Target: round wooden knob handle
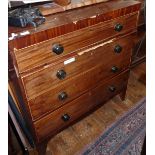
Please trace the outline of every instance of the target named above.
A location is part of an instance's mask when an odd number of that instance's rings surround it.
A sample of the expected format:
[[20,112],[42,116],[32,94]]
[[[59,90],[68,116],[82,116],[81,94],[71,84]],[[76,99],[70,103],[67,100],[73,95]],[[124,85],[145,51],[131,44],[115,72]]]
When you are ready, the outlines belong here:
[[117,89],[113,86],[110,86],[109,89],[110,92],[115,92],[116,90]]
[[66,92],[61,92],[58,96],[59,100],[62,101],[66,99],[67,97],[68,99],[68,96]]
[[63,53],[64,49],[64,47],[60,44],[54,44],[52,48],[53,52],[57,54],[58,55],[62,53]]
[[115,73],[120,69],[116,66],[113,66],[111,69],[112,72]]
[[119,23],[115,25],[115,31],[119,32],[123,29],[123,25]]
[[61,118],[62,118],[62,120],[66,122],[66,121],[70,120],[70,116],[68,114],[64,114]]
[[122,47],[120,45],[116,45],[114,49],[115,54],[116,53],[120,53],[122,51]]
[[60,80],[63,80],[66,76],[66,72],[63,70],[59,70],[56,75]]

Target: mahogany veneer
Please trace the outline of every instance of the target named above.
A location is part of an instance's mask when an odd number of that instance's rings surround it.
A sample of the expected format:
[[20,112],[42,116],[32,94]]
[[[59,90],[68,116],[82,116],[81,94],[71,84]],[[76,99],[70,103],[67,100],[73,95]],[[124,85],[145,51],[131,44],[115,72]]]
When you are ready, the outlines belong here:
[[[17,94],[20,98],[19,107],[33,137],[38,153],[44,155],[46,150],[46,146],[49,139],[56,134],[79,119],[80,119],[99,106],[100,106],[115,95],[119,94],[122,100],[124,100],[126,91],[129,74],[129,69],[132,55],[133,41],[137,31],[137,27],[140,5],[142,3],[135,1],[126,1],[120,0],[101,3],[86,7],[72,10],[51,15],[46,17],[46,23],[35,29],[31,27],[22,29],[20,28],[9,27],[9,76],[17,91]],[[13,32],[17,35],[15,38],[10,38]],[[28,34],[23,35],[23,31],[27,31]]]

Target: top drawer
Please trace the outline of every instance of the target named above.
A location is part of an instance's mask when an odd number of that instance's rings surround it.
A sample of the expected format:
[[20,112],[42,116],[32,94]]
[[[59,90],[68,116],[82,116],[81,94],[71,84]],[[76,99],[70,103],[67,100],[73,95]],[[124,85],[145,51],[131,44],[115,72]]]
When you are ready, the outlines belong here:
[[71,53],[75,53],[74,52],[97,42],[103,41],[103,40],[112,38],[115,36],[121,35],[127,32],[134,31],[135,31],[137,24],[137,13],[136,13],[129,15],[118,18],[117,19],[105,22],[89,27],[76,31],[73,32],[59,37],[45,41],[41,43],[18,50],[14,50],[14,52],[16,59],[18,67],[19,73],[21,73],[47,65],[59,59],[60,59],[67,54]]

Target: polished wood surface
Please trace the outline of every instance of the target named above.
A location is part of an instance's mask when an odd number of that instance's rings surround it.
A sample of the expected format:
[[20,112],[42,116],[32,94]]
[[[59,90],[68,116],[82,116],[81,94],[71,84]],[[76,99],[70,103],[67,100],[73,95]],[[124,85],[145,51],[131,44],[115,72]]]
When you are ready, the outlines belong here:
[[[29,27],[30,28],[20,29],[22,28],[9,27],[9,38],[11,35],[11,33],[14,33],[18,35],[14,39],[9,41],[9,50],[12,51],[15,49],[18,49],[26,47],[46,40],[71,32],[97,24],[101,23],[101,22],[109,20],[120,17],[120,16],[124,16],[131,13],[136,12],[140,9],[141,4],[137,1],[121,1],[121,0],[116,2],[114,1],[110,1],[106,3],[102,3],[82,8],[73,10],[66,12],[64,12],[46,17],[46,23],[42,25],[37,28]],[[21,35],[21,32],[25,32],[23,31],[27,31],[31,34],[24,35]]]
[[[50,112],[65,104],[74,99],[82,94],[95,86],[100,83],[101,79],[105,81],[121,72],[122,71],[126,69],[124,66],[122,68],[118,63],[118,69],[120,66],[120,71],[117,72],[119,73],[112,73],[111,70],[111,66],[106,70],[101,66],[98,67],[98,66],[91,69],[87,72],[85,72],[78,76],[76,76],[70,80],[68,80],[65,82],[57,86],[53,88],[51,84],[51,89],[43,94],[29,101],[29,105],[31,110],[31,113],[34,119],[43,115],[47,114],[47,112]],[[62,92],[66,92],[68,96],[67,99],[66,99],[62,101],[59,100],[58,95]],[[107,71],[107,75],[106,73]],[[111,73],[111,77],[110,75]],[[82,84],[81,82],[82,80]]]
[[[60,81],[56,76],[56,73],[58,70],[54,72],[52,67],[51,71],[47,69],[41,73],[42,76],[38,76],[38,74],[32,75],[26,81],[24,77],[23,79],[28,98],[32,116],[34,120],[35,119],[44,115],[48,112],[52,111],[72,100],[91,88],[98,84],[101,79],[105,81],[112,77],[117,75],[129,67],[131,56],[131,52],[132,42],[131,37],[127,37],[119,40],[114,43],[110,44],[107,48],[103,47],[104,48],[99,48],[94,51],[85,54],[87,55],[81,56],[84,63],[78,62],[74,64],[74,63],[59,69],[64,69],[69,77]],[[59,93],[64,91],[68,94],[68,98],[61,102],[58,98]],[[119,53],[115,53],[113,48],[115,43],[121,45],[123,50]],[[115,72],[112,72],[111,68],[115,66],[119,69]],[[68,71],[70,70],[71,68],[76,74],[70,75]],[[52,81],[52,76],[57,79],[57,83],[54,81]],[[45,79],[44,82],[41,80]],[[125,41],[128,40],[128,42]]]
[[[87,74],[84,72],[91,72],[95,74],[96,73],[97,75],[98,71],[96,69],[101,70],[101,67],[103,72],[101,73],[102,77],[106,79],[108,77],[110,77],[114,75],[110,69],[114,66],[118,67],[118,73],[119,73],[124,69],[125,69],[129,66],[130,62],[131,52],[131,47],[133,46],[133,42],[132,38],[136,35],[135,34],[131,34],[131,35],[114,40],[112,40],[106,43],[102,42],[98,45],[94,46],[91,48],[81,51],[76,52],[75,54],[69,57],[62,59],[55,64],[50,65],[25,76],[22,76],[22,80],[24,85],[25,85],[26,95],[27,93],[28,100],[32,99],[38,96],[51,89],[56,87],[56,85],[61,84],[65,81],[65,83],[67,79],[69,83],[70,82],[69,80],[74,77],[78,76],[79,79],[80,74]],[[65,78],[61,80],[56,76],[58,71],[59,71],[63,69],[66,73],[66,77]],[[121,45],[122,50],[120,53],[116,53],[115,50],[115,46],[118,46],[116,45]],[[64,63],[67,61],[72,59],[76,59],[74,61],[67,64]]]
[[72,2],[70,1],[72,0],[54,0],[56,3],[62,5],[62,6],[67,5]]
[[[41,12],[44,16],[49,15],[56,13],[65,11],[73,9],[78,9],[76,8],[84,7],[89,5],[98,4],[96,3],[106,2],[110,0],[77,0],[79,1],[75,0],[69,0],[72,2],[68,4],[66,2],[65,5],[59,5],[59,4],[54,2],[48,3],[47,3],[44,5],[39,5],[35,6],[38,7]],[[58,2],[60,1],[58,0],[57,0]]]

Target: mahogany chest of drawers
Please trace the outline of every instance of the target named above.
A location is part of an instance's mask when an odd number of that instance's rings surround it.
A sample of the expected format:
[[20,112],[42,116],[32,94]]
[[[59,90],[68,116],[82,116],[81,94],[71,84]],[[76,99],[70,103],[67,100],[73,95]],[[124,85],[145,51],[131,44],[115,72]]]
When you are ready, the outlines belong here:
[[[140,3],[137,1],[130,0],[126,1],[122,0],[110,1],[105,3],[101,3],[86,7],[72,10],[51,15],[46,17],[46,22],[37,28],[29,27],[25,29],[9,27],[9,77],[13,82],[16,90],[21,102],[19,104],[20,109],[23,116],[33,137],[37,149],[40,154],[44,154],[40,149],[51,137],[70,125],[87,114],[89,112],[101,105],[114,96],[119,94],[122,99],[125,99],[125,95],[129,74],[129,68],[131,59],[133,44],[132,38],[136,34],[137,28],[137,23],[139,15]],[[12,34],[16,37],[11,37]]]

